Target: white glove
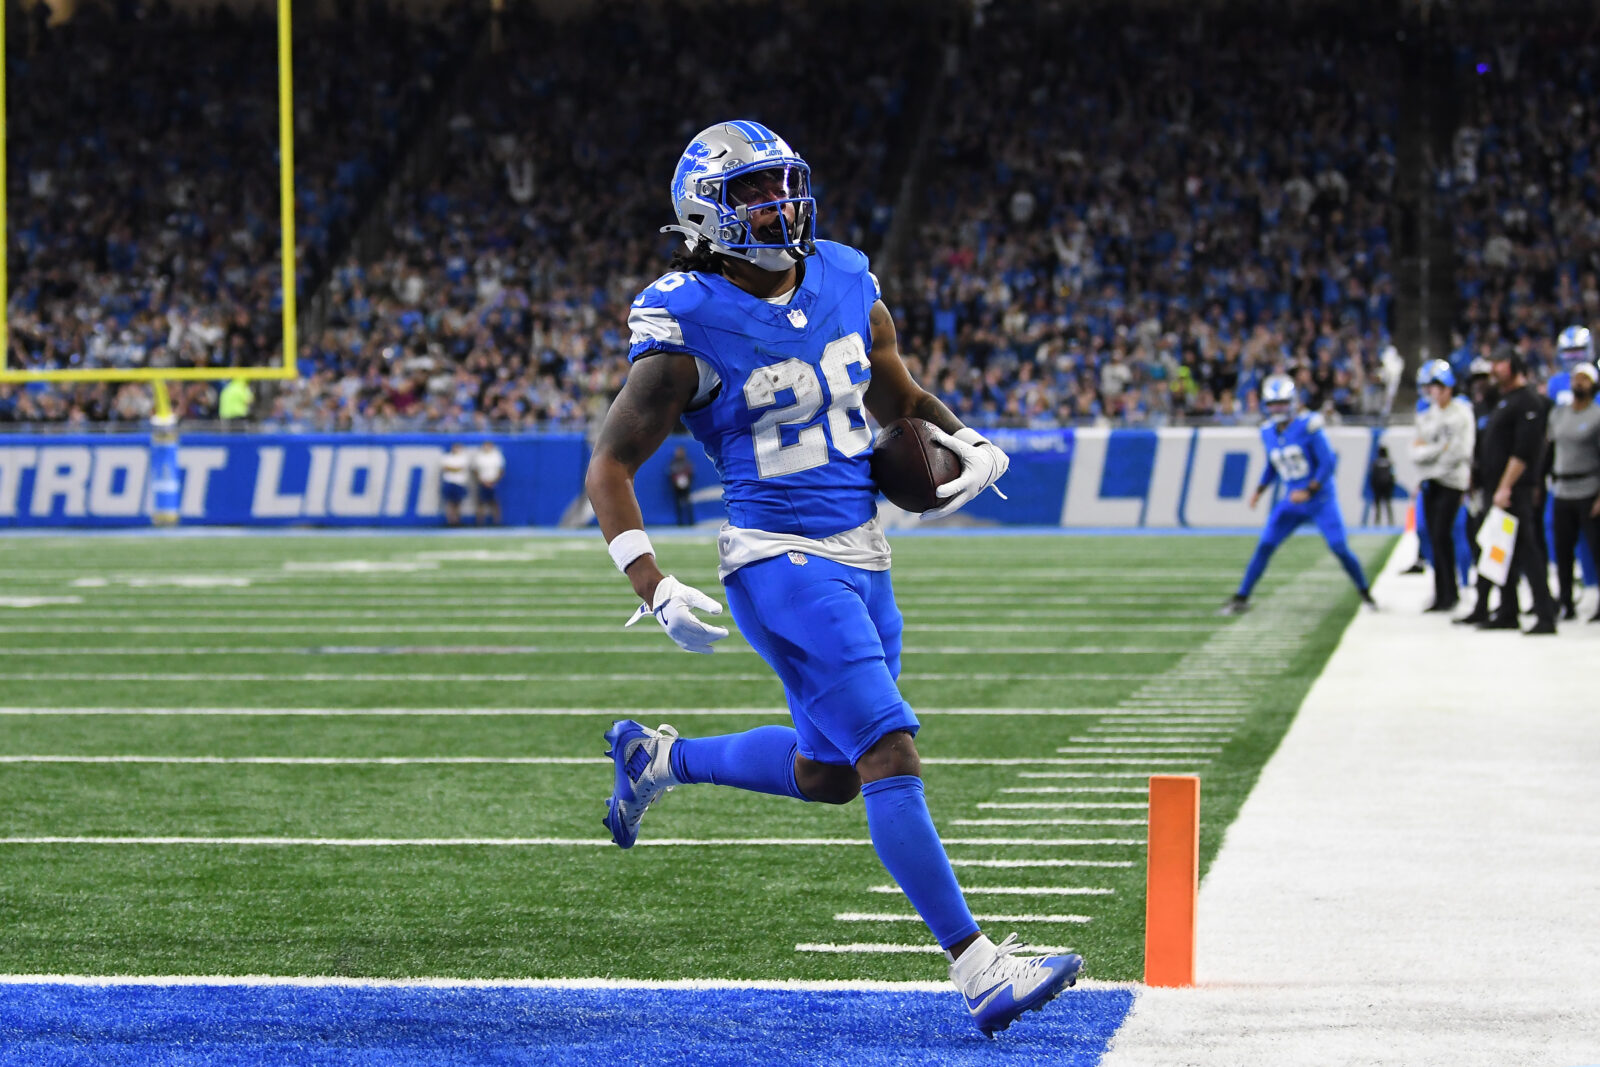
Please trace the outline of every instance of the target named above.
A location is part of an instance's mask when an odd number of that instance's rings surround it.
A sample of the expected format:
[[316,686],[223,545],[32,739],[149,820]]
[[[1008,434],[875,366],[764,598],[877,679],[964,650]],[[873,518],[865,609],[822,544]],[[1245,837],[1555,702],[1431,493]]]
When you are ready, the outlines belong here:
[[652,614],[675,643],[686,651],[707,654],[713,653],[712,642],[725,638],[729,632],[726,628],[708,625],[693,614],[691,609],[720,615],[723,607],[707,595],[669,575],[661,580],[655,591],[652,606],[642,605],[624,626],[631,626],[647,614]]
[[[929,437],[955,452],[961,462],[962,472],[956,479],[938,487],[937,494],[946,503],[922,514],[922,519],[936,519],[954,513],[993,485],[1009,468],[1009,456],[969,426],[952,435],[934,426]],[[996,493],[1004,497],[996,487]]]

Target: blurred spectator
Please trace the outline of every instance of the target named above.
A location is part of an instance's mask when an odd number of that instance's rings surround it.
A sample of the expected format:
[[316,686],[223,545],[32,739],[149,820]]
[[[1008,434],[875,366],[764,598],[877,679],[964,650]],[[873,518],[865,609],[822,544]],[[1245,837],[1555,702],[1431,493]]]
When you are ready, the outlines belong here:
[[903,295],[902,348],[965,421],[1016,426],[1071,421],[1163,423],[1197,417],[1237,420],[1253,407],[1259,382],[1271,371],[1295,369],[1308,405],[1336,415],[1381,414],[1387,394],[1378,359],[1387,341],[1392,298],[1386,206],[1393,186],[1396,77],[1383,46],[1394,30],[1381,16],[1355,21],[1334,10],[1294,22],[1282,11],[1143,7],[1135,20],[1123,8],[1067,8],[1017,1],[991,3],[962,60],[948,119],[940,125],[923,218]]
[[254,395],[248,382],[240,377],[231,380],[221,389],[218,399],[218,417],[224,421],[244,419],[249,417],[254,400]]
[[[11,363],[24,368],[255,366],[277,364],[280,313],[275,14],[266,8],[244,14],[227,7],[201,11],[88,1],[58,27],[36,27],[7,52]],[[425,25],[391,17],[381,2],[364,5],[361,18],[303,15],[295,22],[298,253],[303,277],[313,276],[400,144],[405,122],[431,91],[433,75],[468,41],[466,5],[444,8]],[[19,421],[121,420],[132,414],[93,385],[28,390],[32,402],[9,416]]]
[[1556,369],[1553,342],[1561,329],[1572,324],[1600,327],[1600,196],[1595,179],[1596,145],[1600,143],[1600,45],[1593,5],[1542,4],[1537,17],[1510,5],[1463,8],[1455,61],[1455,81],[1464,88],[1451,159],[1439,162],[1435,176],[1454,230],[1455,276],[1458,293],[1458,365],[1508,344],[1517,350],[1533,382],[1544,382]]
[[503,452],[493,441],[485,440],[481,444],[477,453],[472,458],[472,468],[477,484],[476,525],[484,525],[487,516],[491,525],[502,525],[501,505],[498,496],[498,487],[505,471],[506,463]]
[[1373,523],[1394,526],[1393,502],[1396,486],[1393,462],[1386,446],[1379,445],[1368,474],[1368,487],[1373,503]]
[[678,525],[690,526],[694,524],[694,512],[692,494],[694,468],[685,448],[679,447],[674,450],[668,470],[668,477],[673,496]]
[[461,505],[466,498],[471,479],[471,459],[461,442],[454,442],[441,461],[441,496],[444,505],[446,525],[454,527],[460,524]]

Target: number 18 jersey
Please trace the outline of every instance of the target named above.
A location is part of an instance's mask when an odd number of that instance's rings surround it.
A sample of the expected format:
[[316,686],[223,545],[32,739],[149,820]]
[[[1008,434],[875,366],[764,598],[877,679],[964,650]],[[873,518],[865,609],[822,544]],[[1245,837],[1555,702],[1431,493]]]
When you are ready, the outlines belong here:
[[873,443],[862,402],[870,377],[870,311],[880,294],[865,255],[848,246],[819,240],[815,254],[806,258],[800,284],[782,304],[749,294],[718,274],[679,271],[664,275],[641,293],[630,311],[630,363],[653,352],[684,353],[700,360],[704,403],[683,414],[684,422],[718,468],[730,523],[738,527],[821,539],[859,526],[875,517],[875,494],[868,463]]

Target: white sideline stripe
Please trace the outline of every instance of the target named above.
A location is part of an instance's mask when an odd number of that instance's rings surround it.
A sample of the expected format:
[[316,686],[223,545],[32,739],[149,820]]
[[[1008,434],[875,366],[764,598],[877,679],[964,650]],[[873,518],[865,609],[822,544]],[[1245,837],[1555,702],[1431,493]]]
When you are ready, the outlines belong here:
[[951,865],[955,867],[968,867],[1002,869],[1084,867],[1107,868],[1129,868],[1135,865],[1134,861],[1054,859],[969,859],[951,858]]
[[[854,943],[842,944],[820,943],[800,943],[795,946],[795,952],[842,954],[942,954],[943,950],[937,945],[908,945],[884,943]],[[1029,946],[1033,951],[1043,954],[1064,954],[1072,952],[1071,948],[1055,946]],[[1081,980],[1076,984],[1081,987],[1096,988],[1094,983]],[[937,988],[949,990],[947,983]]]
[[[390,707],[357,709],[302,707],[271,708],[207,707],[11,707],[0,707],[0,715],[27,716],[86,716],[109,715],[146,716],[301,716],[324,717],[364,716],[441,716],[445,717],[546,716],[593,716],[611,719],[632,717],[750,715],[785,717],[787,712],[776,707],[606,708],[583,707],[525,708],[412,708]],[[919,708],[916,715],[1015,716],[1101,716],[1110,709],[1096,708]]]
[[[250,682],[305,683],[350,682],[483,682],[512,683],[664,681],[679,682],[777,681],[772,673],[519,673],[515,674],[441,673],[312,673],[284,674],[216,672],[23,672],[0,674],[0,681]],[[906,672],[901,675],[902,680],[931,681],[1012,681],[1064,681],[1071,680],[1128,681],[1147,677],[1140,673],[1077,673],[1073,672],[1025,673],[932,673]]]
[[[0,836],[0,845],[162,845],[197,846],[214,845],[324,847],[600,847],[615,847],[614,842],[608,839],[540,838],[312,838],[254,836],[212,837],[196,836]],[[871,839],[819,838],[775,838],[715,839],[662,839],[637,841],[635,847],[840,847],[871,846]],[[959,838],[943,838],[946,846],[1018,846],[1046,848],[1109,845],[1146,845],[1143,839]]]
[[[1593,771],[1600,757],[1592,663],[1600,628],[1575,623],[1549,639],[1527,643],[1514,633],[1472,635],[1421,614],[1433,588],[1394,574],[1411,559],[1414,536],[1406,534],[1375,586],[1382,613],[1356,613],[1240,809],[1202,883],[1196,915],[1200,945],[1195,988],[1142,991],[1101,1067],[1236,1067],[1261,1064],[1487,1067],[1539,1063],[1557,1067],[1600,1063],[1600,988],[1594,963],[1600,890],[1595,861],[1600,802]],[[1492,981],[1477,967],[1440,964],[1463,955],[1492,963]]]
[[[1115,891],[1109,888],[1091,887],[980,887],[966,886],[962,888],[964,895],[1061,896],[1114,895]],[[903,891],[898,885],[870,886],[868,892],[882,894],[903,895]]]
[[[1010,923],[1033,923],[1080,924],[1092,922],[1092,917],[1067,914],[985,915],[976,915],[972,917],[979,922]],[[841,912],[832,917],[839,922],[924,922],[920,915],[914,914]]]
[[953,819],[950,824],[960,826],[1127,826],[1145,825],[1147,820],[1142,818],[1138,819],[1018,819],[989,818],[985,819]]
[[979,810],[1065,810],[1088,809],[1120,809],[1143,810],[1148,808],[1148,802],[1081,802],[983,802],[976,805]]

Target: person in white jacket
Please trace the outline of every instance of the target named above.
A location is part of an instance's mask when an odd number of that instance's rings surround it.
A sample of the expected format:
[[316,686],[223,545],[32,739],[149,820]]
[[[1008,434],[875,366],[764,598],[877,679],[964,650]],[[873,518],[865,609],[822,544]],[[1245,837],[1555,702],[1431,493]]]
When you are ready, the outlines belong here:
[[1456,582],[1454,528],[1463,495],[1469,484],[1477,425],[1470,402],[1454,395],[1454,374],[1446,361],[1435,359],[1423,365],[1418,374],[1418,384],[1427,394],[1431,405],[1418,415],[1413,453],[1422,487],[1422,500],[1433,557],[1435,596],[1429,612],[1450,612],[1460,598]]

